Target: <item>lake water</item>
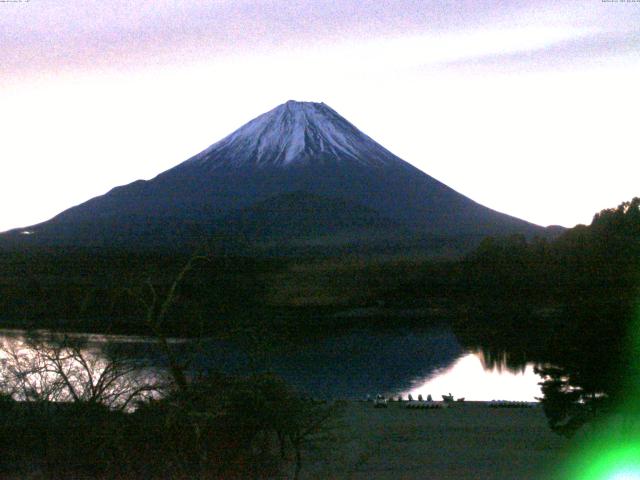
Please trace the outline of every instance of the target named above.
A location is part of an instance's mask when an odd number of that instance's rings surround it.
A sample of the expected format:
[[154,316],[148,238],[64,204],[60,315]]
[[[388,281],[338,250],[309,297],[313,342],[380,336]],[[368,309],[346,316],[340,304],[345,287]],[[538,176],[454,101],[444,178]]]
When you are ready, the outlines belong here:
[[[360,330],[266,354],[260,356],[258,369],[274,371],[300,391],[317,398],[360,399],[378,394],[407,397],[410,393],[413,397],[432,395],[434,399],[441,399],[441,395],[451,393],[456,397],[464,397],[468,400],[507,400],[532,401],[541,396],[539,384],[540,378],[533,372],[533,364],[517,370],[511,370],[499,362],[486,362],[482,353],[465,350],[458,342],[454,334],[448,328],[434,328],[427,330],[405,329],[390,331]],[[114,350],[139,359],[160,373],[165,367],[165,362],[153,340],[144,337],[124,336],[78,335],[86,342],[84,347],[98,357]],[[221,370],[231,373],[247,373],[249,364],[257,365],[255,357],[242,354],[231,343],[215,340],[205,340],[194,357],[194,366],[200,370]],[[0,331],[0,342],[9,348],[22,340],[23,332],[14,331]],[[186,340],[173,339],[172,346],[184,356],[196,351],[192,343]],[[0,359],[7,357],[0,352]]]

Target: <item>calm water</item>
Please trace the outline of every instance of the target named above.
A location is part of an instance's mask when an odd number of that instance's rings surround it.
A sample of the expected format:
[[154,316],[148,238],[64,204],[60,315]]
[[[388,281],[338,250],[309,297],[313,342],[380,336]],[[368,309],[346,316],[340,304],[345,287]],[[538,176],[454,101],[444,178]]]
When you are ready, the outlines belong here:
[[[483,354],[464,350],[450,330],[443,328],[426,330],[405,330],[386,332],[362,330],[264,355],[259,358],[259,369],[274,371],[300,391],[319,398],[334,398],[357,399],[376,394],[426,396],[430,393],[435,400],[448,393],[471,400],[515,400],[532,401],[541,396],[539,385],[540,378],[534,373],[532,364],[517,371],[510,370],[504,365],[484,361]],[[95,359],[116,350],[132,358],[138,359],[160,373],[165,367],[164,361],[153,341],[145,337],[122,336],[78,335],[86,342],[84,347]],[[223,370],[230,373],[247,373],[249,364],[257,365],[255,357],[240,353],[233,345],[222,341],[206,340],[195,356],[194,364],[198,370]],[[0,341],[6,348],[20,349],[23,334],[19,331],[0,331]],[[185,356],[196,351],[188,340],[172,340],[172,346]],[[0,360],[7,356],[0,352]]]

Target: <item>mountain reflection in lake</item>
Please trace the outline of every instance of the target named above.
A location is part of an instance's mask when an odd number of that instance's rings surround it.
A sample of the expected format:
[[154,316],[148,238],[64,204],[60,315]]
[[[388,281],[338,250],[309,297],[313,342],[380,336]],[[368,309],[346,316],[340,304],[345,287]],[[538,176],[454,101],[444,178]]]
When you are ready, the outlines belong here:
[[[522,373],[512,373],[506,369],[483,369],[481,355],[470,353],[462,348],[451,331],[446,328],[409,329],[390,331],[360,330],[304,344],[278,348],[264,356],[258,369],[274,371],[302,393],[319,398],[361,399],[379,393],[394,395],[411,393],[415,396],[430,393],[435,397],[449,392],[471,400],[490,400],[494,399],[531,400],[541,395],[537,383],[539,379],[528,365]],[[166,364],[152,338],[127,336],[78,335],[86,352],[100,365],[99,358],[125,357],[145,366],[147,374],[160,378],[166,370]],[[172,340],[172,346],[182,355],[194,354],[193,370],[206,371],[220,370],[234,374],[249,374],[249,357],[229,342],[207,338],[195,351],[193,342],[186,340]],[[6,346],[16,345],[23,340],[23,333],[5,331],[0,336],[0,341]],[[2,376],[7,373],[3,367]]]
[[499,400],[522,401],[534,401],[542,396],[541,390],[538,384],[542,379],[534,372],[534,366],[529,364],[519,371],[513,371],[494,364],[492,369],[484,361],[482,353],[469,353],[460,357],[451,365],[445,369],[436,371],[426,378],[419,378],[414,381],[412,387],[403,393],[404,398],[410,393],[415,399],[421,394],[425,399],[430,393],[435,400],[441,400],[441,396],[451,393],[456,397],[463,397],[467,400]]

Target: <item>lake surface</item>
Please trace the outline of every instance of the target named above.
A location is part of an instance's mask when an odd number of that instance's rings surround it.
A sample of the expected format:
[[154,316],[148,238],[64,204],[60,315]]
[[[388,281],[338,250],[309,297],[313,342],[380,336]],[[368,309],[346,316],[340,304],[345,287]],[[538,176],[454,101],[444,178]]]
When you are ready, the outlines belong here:
[[[541,396],[539,384],[540,378],[533,371],[533,364],[514,371],[499,363],[486,362],[482,353],[465,350],[458,342],[454,334],[448,328],[439,328],[415,330],[407,328],[393,331],[360,330],[263,354],[258,357],[241,353],[232,343],[209,339],[197,348],[188,340],[173,339],[171,344],[181,356],[194,355],[194,365],[197,370],[220,370],[230,373],[249,373],[250,367],[275,372],[301,392],[319,398],[363,399],[368,395],[406,396],[432,395],[434,399],[441,399],[441,395],[451,393],[456,397],[464,397],[468,400],[509,400],[532,401]],[[114,351],[139,360],[160,373],[165,369],[166,363],[155,342],[149,338],[132,336],[77,335],[85,342],[83,347],[93,355],[108,355]],[[23,332],[14,330],[0,331],[0,343],[10,348],[23,340]]]

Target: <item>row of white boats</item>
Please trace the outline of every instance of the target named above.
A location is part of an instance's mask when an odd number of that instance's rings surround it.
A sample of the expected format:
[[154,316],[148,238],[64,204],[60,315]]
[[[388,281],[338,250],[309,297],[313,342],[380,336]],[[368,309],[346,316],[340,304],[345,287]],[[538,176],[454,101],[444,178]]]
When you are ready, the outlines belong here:
[[[391,401],[404,404],[405,408],[414,409],[436,409],[447,408],[453,405],[465,402],[465,398],[461,397],[456,399],[450,394],[448,395],[442,395],[442,401],[434,401],[429,394],[425,400],[421,394],[415,400],[410,394],[406,400],[401,396],[388,398],[382,395],[377,395],[373,402],[374,407],[381,408],[386,408]],[[499,400],[498,400],[486,401],[486,405],[492,408],[531,408],[537,405],[537,402]],[[367,401],[372,401],[371,397],[367,396]]]

